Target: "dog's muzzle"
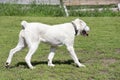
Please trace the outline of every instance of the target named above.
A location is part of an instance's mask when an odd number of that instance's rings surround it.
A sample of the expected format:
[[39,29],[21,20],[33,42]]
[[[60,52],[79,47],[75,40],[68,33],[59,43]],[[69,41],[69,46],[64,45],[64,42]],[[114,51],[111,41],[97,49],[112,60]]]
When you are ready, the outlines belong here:
[[85,36],[89,36],[88,35],[87,31],[83,30],[82,29],[81,35]]

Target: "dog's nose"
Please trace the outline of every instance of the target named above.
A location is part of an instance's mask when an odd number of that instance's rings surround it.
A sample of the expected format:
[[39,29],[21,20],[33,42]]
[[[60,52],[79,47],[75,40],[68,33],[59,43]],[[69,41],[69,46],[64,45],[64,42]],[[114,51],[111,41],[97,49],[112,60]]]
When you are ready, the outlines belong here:
[[87,32],[86,36],[90,35],[88,34]]

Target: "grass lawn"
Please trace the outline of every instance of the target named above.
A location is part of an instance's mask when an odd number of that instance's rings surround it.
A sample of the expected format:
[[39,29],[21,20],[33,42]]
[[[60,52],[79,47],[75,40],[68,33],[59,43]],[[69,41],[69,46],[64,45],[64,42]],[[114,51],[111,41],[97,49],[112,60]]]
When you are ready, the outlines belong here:
[[1,16],[0,19],[0,80],[120,80],[120,17],[84,17],[80,18],[83,19],[88,25],[91,29],[90,33],[88,37],[78,36],[76,37],[75,41],[75,45],[74,45],[76,53],[81,62],[86,65],[86,68],[78,68],[74,63],[65,47],[65,46],[60,47],[56,50],[56,54],[53,62],[57,66],[53,67],[48,67],[47,64],[47,57],[49,52],[49,48],[50,46],[46,44],[41,44],[36,52],[37,53],[33,55],[32,60],[32,64],[37,68],[32,70],[27,68],[27,66],[24,60],[25,57],[28,50],[27,48],[21,51],[22,52],[17,52],[20,54],[15,54],[12,61],[10,69],[6,69],[4,66],[10,49],[16,46],[16,45],[18,41],[18,36],[19,32],[21,29],[20,22],[23,20],[27,20],[28,22],[35,21],[44,23],[49,24],[56,24],[68,22],[69,22],[76,18],[74,17],[26,17],[22,17],[12,16],[14,17],[6,16]]

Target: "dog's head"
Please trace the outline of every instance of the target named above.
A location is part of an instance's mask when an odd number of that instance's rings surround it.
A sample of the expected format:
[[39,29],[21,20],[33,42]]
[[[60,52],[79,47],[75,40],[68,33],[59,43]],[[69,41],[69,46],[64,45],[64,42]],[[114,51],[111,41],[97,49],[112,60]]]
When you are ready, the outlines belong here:
[[78,34],[76,35],[79,35],[80,34],[84,36],[88,36],[88,31],[89,33],[90,29],[83,20],[79,19],[74,19],[76,20],[72,21],[76,26],[77,30],[78,30]]

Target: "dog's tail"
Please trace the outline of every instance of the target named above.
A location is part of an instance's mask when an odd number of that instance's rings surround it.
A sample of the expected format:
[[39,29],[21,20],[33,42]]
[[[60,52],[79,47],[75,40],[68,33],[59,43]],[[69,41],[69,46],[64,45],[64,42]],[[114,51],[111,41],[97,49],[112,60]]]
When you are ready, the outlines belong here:
[[22,29],[26,29],[25,28],[27,25],[27,21],[22,21],[21,23]]

